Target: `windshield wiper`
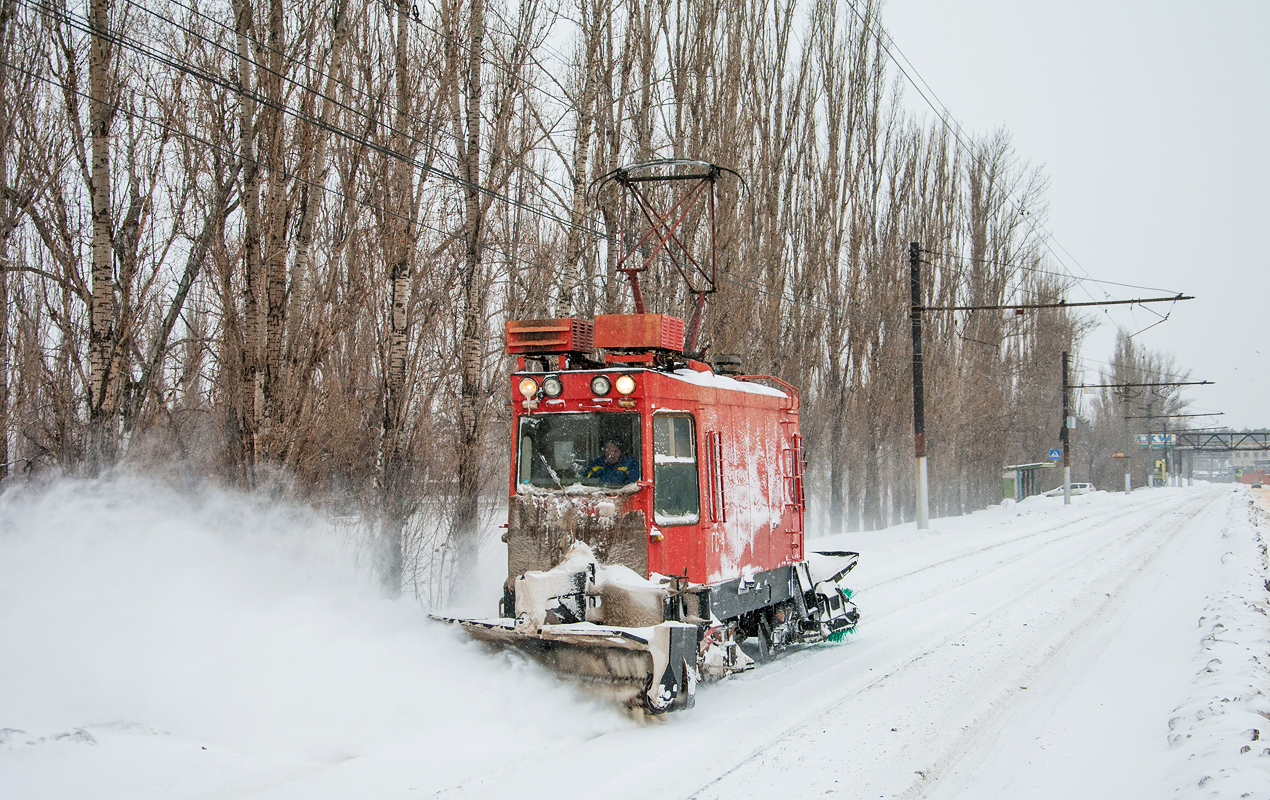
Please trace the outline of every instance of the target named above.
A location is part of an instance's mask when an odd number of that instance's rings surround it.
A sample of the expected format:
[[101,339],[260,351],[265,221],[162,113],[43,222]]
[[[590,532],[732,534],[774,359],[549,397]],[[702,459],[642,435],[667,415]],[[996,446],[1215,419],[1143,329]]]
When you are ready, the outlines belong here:
[[536,451],[536,454],[542,462],[550,475],[555,482],[559,490],[564,491],[564,488],[557,474],[553,469],[540,451]]

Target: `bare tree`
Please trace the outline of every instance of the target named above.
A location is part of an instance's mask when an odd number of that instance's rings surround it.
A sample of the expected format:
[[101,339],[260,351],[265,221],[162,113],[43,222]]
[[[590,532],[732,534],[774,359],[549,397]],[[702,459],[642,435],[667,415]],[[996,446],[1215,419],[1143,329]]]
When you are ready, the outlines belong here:
[[114,288],[114,235],[111,202],[111,133],[118,93],[111,67],[116,57],[109,33],[111,0],[89,0],[88,20],[91,31],[89,60],[91,159],[90,185],[93,221],[89,350],[90,379],[88,397],[90,423],[89,468],[112,459],[111,423],[116,407],[116,372],[119,344],[116,323],[116,300]]

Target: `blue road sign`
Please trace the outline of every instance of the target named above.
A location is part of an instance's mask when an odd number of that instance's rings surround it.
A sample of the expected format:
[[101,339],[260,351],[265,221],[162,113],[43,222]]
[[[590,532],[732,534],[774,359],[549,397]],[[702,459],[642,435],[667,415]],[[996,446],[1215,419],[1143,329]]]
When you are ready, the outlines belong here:
[[1061,457],[1061,448],[1054,448],[1049,450],[1049,460],[1059,460]]

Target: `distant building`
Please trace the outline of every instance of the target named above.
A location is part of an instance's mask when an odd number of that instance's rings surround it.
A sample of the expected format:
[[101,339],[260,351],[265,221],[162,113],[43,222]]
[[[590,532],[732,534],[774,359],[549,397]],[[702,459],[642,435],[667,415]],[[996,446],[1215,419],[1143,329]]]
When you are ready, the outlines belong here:
[[1232,468],[1236,470],[1270,472],[1270,451],[1254,450],[1245,450],[1241,451],[1232,451],[1230,455]]

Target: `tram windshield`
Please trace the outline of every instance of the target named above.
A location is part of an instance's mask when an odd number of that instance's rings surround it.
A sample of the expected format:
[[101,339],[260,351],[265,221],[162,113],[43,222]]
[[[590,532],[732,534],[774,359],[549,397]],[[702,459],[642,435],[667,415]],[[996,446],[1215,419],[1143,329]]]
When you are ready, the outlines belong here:
[[617,488],[640,481],[640,419],[637,413],[604,412],[600,413],[553,413],[521,416],[518,434],[517,483],[545,489],[563,489],[573,486]]

